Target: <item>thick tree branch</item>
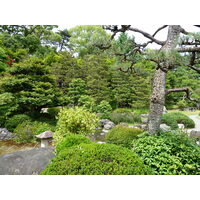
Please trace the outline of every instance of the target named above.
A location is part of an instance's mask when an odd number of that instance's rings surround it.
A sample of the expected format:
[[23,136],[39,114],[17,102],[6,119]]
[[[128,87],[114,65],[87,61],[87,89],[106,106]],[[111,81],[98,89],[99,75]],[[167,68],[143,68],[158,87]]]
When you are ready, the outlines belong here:
[[191,101],[200,102],[198,100],[190,97],[190,92],[189,88],[173,88],[175,89],[170,89],[166,90],[166,95],[167,95],[172,92],[185,92],[186,93],[186,97]]
[[200,47],[179,47],[181,48],[177,48],[175,49],[179,52],[200,52]]

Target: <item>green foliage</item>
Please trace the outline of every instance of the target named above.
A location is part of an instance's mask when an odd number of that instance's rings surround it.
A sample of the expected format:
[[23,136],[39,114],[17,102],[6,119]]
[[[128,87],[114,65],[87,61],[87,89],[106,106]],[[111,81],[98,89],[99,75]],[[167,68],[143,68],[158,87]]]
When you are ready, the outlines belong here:
[[124,175],[149,174],[150,172],[146,166],[142,162],[140,158],[134,153],[130,150],[122,147],[111,144],[101,144],[93,143],[91,144],[81,144],[78,146],[74,146],[61,151],[52,161],[41,173],[43,175]]
[[182,133],[176,132],[172,132],[170,133],[164,133],[158,136],[149,136],[143,137],[133,142],[133,151],[139,155],[143,159],[144,163],[154,170],[154,174],[165,175],[200,175],[200,147],[193,142],[188,136]]
[[48,111],[48,116],[49,114],[51,118],[55,119],[59,112],[60,112],[61,108],[57,107],[51,107],[53,108],[48,108],[47,113]]
[[50,130],[50,131],[54,131],[54,127],[49,125],[49,124],[41,122],[33,121],[35,122],[29,121],[25,121],[20,124],[14,129],[14,133],[16,137],[15,136],[14,140],[19,143],[34,142],[36,141],[36,135],[42,133],[42,132]]
[[93,112],[95,111],[96,105],[94,98],[88,95],[83,95],[79,98],[78,102],[78,106],[81,106],[88,110],[88,111]]
[[178,124],[184,124],[185,126],[185,128],[194,128],[195,126],[195,124],[193,120],[188,117],[188,116],[178,112],[173,112],[171,113],[167,113],[163,115],[162,119],[162,123],[164,123],[171,127],[173,129],[174,129],[178,128]]
[[134,140],[138,138],[137,136],[143,132],[143,130],[136,128],[131,128],[121,125],[119,125],[115,127],[108,132],[105,137],[107,143],[112,143],[118,145],[120,145],[124,147],[131,148],[132,142]]
[[4,126],[4,124],[8,118],[11,113],[15,112],[18,108],[18,103],[17,105],[16,100],[14,96],[10,93],[2,93],[4,94],[0,94],[0,125],[3,126]]
[[181,100],[177,102],[177,104],[178,108],[182,110],[187,106],[187,102],[185,100]]
[[71,36],[69,40],[69,44],[72,49],[74,53],[78,53],[79,56],[84,56],[90,54],[95,54],[99,52],[99,50],[96,46],[96,44],[106,44],[109,42],[110,36],[101,26],[97,25],[80,25],[73,28],[69,29],[69,33]]
[[73,108],[66,108],[62,109],[58,115],[58,120],[55,135],[54,133],[54,137],[56,141],[57,142],[61,141],[63,138],[70,134],[81,134],[86,135],[93,132],[98,125],[98,119],[95,113],[90,113],[90,112],[81,107],[77,107]]
[[103,102],[102,100],[98,106],[97,104],[96,110],[97,112],[103,114],[101,117],[102,118],[108,118],[110,113],[112,110],[112,108],[108,101],[103,100]]
[[69,89],[68,94],[71,100],[74,105],[77,105],[78,103],[79,98],[83,95],[85,95],[86,91],[86,86],[85,81],[79,78],[75,79],[73,79],[71,83],[69,85]]
[[31,57],[31,58],[24,61],[20,63],[14,65],[10,70],[10,76],[2,80],[1,87],[4,93],[8,93],[12,94],[15,99],[18,108],[21,113],[29,111],[39,110],[43,107],[46,107],[55,103],[56,96],[55,83],[53,77],[49,73],[48,65],[46,67],[41,59],[35,57]]
[[[111,98],[110,77],[111,79],[111,68],[114,62],[114,59],[109,57],[108,55],[103,55],[99,54],[101,55],[95,55],[85,56],[82,60],[82,67],[83,73],[82,71],[82,76],[86,76],[87,91],[87,94],[93,97],[97,103],[98,104],[103,100],[110,102]],[[85,73],[85,71],[87,71],[87,76]]]
[[[119,112],[120,110],[118,109],[116,110],[112,113],[110,115],[110,120],[114,122],[116,124],[118,124],[122,122],[129,123],[141,122],[141,118],[140,115],[133,112],[132,112],[125,110],[125,112]],[[121,111],[123,111],[122,109]]]
[[75,146],[83,143],[88,144],[93,142],[88,138],[82,135],[77,135],[71,134],[73,135],[69,135],[64,138],[61,142],[57,144],[56,148],[56,152],[57,154],[61,151],[73,146]]
[[29,121],[31,120],[30,116],[29,116],[25,114],[19,114],[15,115],[10,118],[6,121],[5,126],[9,131],[13,131],[18,125],[19,124],[20,124],[25,121]]
[[[112,88],[113,102],[116,102],[116,107],[124,107],[143,108],[148,107],[149,103],[149,99],[151,88],[150,80],[150,76],[144,71],[146,70],[141,70],[141,72],[128,72],[130,73],[119,72],[119,70],[113,70],[111,80]],[[129,62],[126,67],[125,65],[123,71],[126,71],[127,66],[131,66]]]

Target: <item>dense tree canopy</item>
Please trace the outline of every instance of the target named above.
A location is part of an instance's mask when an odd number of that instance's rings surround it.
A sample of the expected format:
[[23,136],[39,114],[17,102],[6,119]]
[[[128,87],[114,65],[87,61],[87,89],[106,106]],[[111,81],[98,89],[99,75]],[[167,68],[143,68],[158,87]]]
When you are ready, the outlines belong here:
[[[140,32],[160,45],[165,44],[161,41],[157,41],[154,37],[140,30],[132,29],[128,26],[123,26],[120,28],[116,26],[108,26],[108,29],[112,31],[113,36],[100,26],[89,26],[83,25],[68,29],[58,30],[58,26],[52,25],[0,25],[0,90],[1,114],[4,118],[15,113],[31,112],[33,110],[39,110],[43,107],[62,106],[70,104],[81,105],[88,101],[93,105],[98,105],[101,101],[105,101],[109,102],[113,109],[126,107],[133,108],[146,108],[149,106],[153,80],[153,73],[167,61],[168,66],[174,65],[168,73],[166,80],[166,88],[189,88],[191,98],[200,99],[199,90],[199,83],[200,79],[198,57],[198,52],[192,52],[180,54],[176,52],[170,52],[166,54],[161,51],[146,49],[147,44],[136,44],[134,37],[126,33],[126,29]],[[169,93],[166,99],[166,107],[171,108],[191,106],[195,107],[200,105],[196,102],[192,102],[187,99],[187,95],[185,91],[177,93]],[[199,34],[192,34],[179,38],[179,42],[183,44],[198,43]],[[188,69],[188,64],[191,64]]]

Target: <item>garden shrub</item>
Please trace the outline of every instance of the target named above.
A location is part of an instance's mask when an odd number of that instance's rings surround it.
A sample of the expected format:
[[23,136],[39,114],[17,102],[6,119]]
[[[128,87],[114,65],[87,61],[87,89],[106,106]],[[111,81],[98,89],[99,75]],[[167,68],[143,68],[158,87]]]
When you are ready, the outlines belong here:
[[58,115],[58,120],[56,128],[56,133],[55,131],[54,137],[57,142],[61,140],[66,136],[70,134],[82,134],[86,135],[93,132],[98,125],[99,121],[99,120],[96,115],[96,114],[90,112],[81,107],[76,107],[74,108],[66,108],[62,109]]
[[164,123],[171,127],[173,129],[174,129],[178,128],[178,124],[184,124],[185,126],[185,128],[194,128],[195,126],[195,125],[194,121],[187,116],[187,115],[177,112],[172,112],[174,113],[167,113],[163,115],[162,119],[162,123]]
[[144,163],[154,170],[154,173],[160,175],[200,175],[200,147],[191,139],[185,134],[180,132],[175,132],[163,133],[161,135],[153,136],[148,136],[140,138],[137,140],[133,141],[133,151],[139,155],[143,159]]
[[70,147],[81,144],[81,143],[85,143],[88,144],[93,142],[88,138],[82,135],[77,135],[71,134],[73,135],[66,136],[61,142],[57,144],[56,149],[57,154],[62,150],[63,150]]
[[110,120],[114,122],[116,124],[118,124],[122,122],[129,123],[141,122],[141,118],[139,114],[136,114],[131,112],[119,113],[121,112],[117,113],[119,112],[114,112],[110,114]]
[[25,121],[29,121],[31,120],[30,116],[29,116],[25,114],[17,114],[19,115],[15,115],[7,120],[5,124],[5,127],[10,131],[14,131],[14,130],[18,125],[19,124],[20,124]]
[[83,95],[79,98],[78,102],[78,106],[83,106],[81,107],[87,108],[85,109],[91,112],[94,112],[96,107],[95,100],[93,97],[87,95]]
[[56,128],[46,123],[34,121],[35,122],[29,121],[25,121],[20,124],[14,129],[14,133],[16,137],[14,139],[16,142],[21,143],[31,142],[35,142],[37,138],[35,137],[36,135],[48,130],[52,131]]
[[143,130],[136,128],[130,128],[125,126],[119,125],[117,126],[116,126],[107,133],[105,137],[107,143],[112,143],[118,145],[120,145],[124,147],[130,148],[132,144],[132,141],[137,138],[137,136],[143,132]]
[[91,144],[79,144],[81,145],[71,147],[61,151],[47,166],[41,173],[43,175],[124,175],[147,174],[151,173],[149,169],[145,166],[140,158],[134,153],[130,150],[116,145],[110,144],[103,144],[93,143]]
[[103,120],[103,118],[110,118],[110,114],[112,110],[112,108],[108,101],[102,100],[104,101],[99,102],[101,103],[96,107],[96,110],[97,112],[103,114],[100,116]]

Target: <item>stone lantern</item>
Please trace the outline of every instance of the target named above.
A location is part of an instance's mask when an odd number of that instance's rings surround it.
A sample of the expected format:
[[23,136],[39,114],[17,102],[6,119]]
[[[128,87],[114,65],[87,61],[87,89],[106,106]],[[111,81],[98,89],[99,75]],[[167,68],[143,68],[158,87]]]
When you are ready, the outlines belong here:
[[51,141],[53,137],[53,134],[55,134],[51,131],[46,131],[38,135],[35,136],[40,139],[41,139],[41,147],[44,148],[48,147],[50,139]]

